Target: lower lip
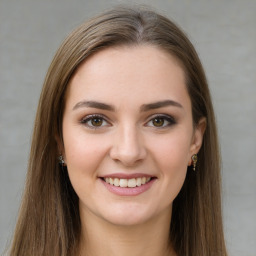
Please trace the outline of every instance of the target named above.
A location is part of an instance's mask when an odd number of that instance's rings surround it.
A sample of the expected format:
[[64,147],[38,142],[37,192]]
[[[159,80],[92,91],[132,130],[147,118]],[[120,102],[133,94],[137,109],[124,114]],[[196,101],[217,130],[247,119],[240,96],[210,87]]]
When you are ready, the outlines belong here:
[[104,180],[100,179],[101,181],[108,190],[113,193],[120,196],[136,196],[145,192],[150,189],[151,185],[152,186],[156,179],[153,179],[151,180],[145,184],[138,187],[131,188],[125,187],[127,188],[119,187],[106,183]]

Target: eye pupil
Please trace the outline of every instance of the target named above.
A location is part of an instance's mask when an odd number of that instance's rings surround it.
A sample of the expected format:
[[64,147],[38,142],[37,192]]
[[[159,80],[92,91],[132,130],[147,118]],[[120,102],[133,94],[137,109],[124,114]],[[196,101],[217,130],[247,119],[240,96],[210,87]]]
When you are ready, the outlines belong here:
[[102,118],[96,118],[98,117],[94,118],[91,120],[92,125],[95,126],[101,126],[103,122]]
[[155,118],[153,121],[153,125],[157,127],[160,127],[164,125],[164,119],[162,118]]

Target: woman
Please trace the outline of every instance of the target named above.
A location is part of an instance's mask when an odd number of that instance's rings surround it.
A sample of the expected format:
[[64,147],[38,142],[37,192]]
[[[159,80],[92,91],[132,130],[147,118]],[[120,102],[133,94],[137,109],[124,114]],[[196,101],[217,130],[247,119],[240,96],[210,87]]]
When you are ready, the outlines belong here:
[[199,256],[226,255],[222,224],[220,186],[220,164],[215,120],[210,95],[202,65],[191,43],[178,27],[166,18],[151,11],[126,8],[116,8],[88,21],[73,32],[64,42],[57,52],[47,74],[39,102],[32,143],[26,187],[10,255],[156,255]]

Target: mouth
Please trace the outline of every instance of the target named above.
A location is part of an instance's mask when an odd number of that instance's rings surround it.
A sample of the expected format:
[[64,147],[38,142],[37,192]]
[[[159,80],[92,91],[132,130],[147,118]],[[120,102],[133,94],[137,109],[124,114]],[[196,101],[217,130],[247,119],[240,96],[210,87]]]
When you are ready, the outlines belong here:
[[149,190],[153,185],[157,179],[157,177],[146,174],[140,173],[133,174],[115,173],[116,174],[111,174],[101,177],[99,177],[102,183],[105,187],[109,191],[114,194],[120,196],[136,196],[141,194]]
[[154,177],[145,177],[144,176],[140,177],[127,179],[123,178],[111,177],[106,177],[102,178],[106,183],[116,187],[127,188],[131,188],[140,187],[148,183],[152,180],[156,178]]

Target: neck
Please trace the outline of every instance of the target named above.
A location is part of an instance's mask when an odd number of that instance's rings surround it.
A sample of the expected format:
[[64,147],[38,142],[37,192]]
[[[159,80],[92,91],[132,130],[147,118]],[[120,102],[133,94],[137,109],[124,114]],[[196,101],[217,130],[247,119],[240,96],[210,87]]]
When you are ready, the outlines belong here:
[[80,256],[115,256],[119,255],[126,256],[130,255],[137,256],[145,255],[150,256],[173,256],[177,255],[173,251],[170,245],[169,234],[169,230],[171,218],[171,209],[168,209],[168,211],[142,224],[125,226],[117,225],[110,223],[94,215],[89,211],[81,215],[82,230],[80,248]]

